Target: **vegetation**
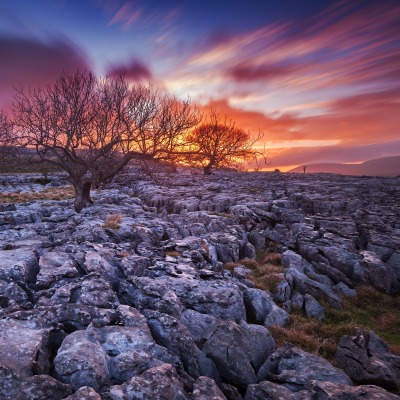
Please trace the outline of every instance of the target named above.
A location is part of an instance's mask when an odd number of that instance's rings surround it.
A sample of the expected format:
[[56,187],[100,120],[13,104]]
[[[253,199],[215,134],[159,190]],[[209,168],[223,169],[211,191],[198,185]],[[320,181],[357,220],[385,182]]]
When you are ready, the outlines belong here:
[[[325,318],[322,322],[312,318],[307,318],[301,310],[293,308],[291,314],[291,325],[283,328],[276,326],[269,328],[279,347],[286,342],[290,342],[306,351],[314,353],[325,358],[334,363],[337,343],[342,335],[351,335],[356,327],[373,331],[388,343],[392,352],[400,356],[400,295],[387,295],[370,286],[359,286],[355,289],[357,294],[355,298],[344,298],[343,309],[339,311],[328,304],[318,299],[325,308]],[[236,263],[228,263],[223,267],[232,271],[235,266],[242,265],[253,271],[248,278],[254,283],[257,288],[274,292],[278,283],[283,279],[283,268],[280,264],[280,254],[272,247],[267,250],[258,250],[257,261],[244,259]]]
[[250,134],[241,128],[236,127],[235,123],[226,117],[222,118],[214,111],[210,111],[209,120],[196,127],[188,136],[188,140],[191,150],[186,157],[190,165],[203,167],[204,175],[210,175],[212,168],[221,167],[230,167],[242,161],[257,160],[257,156],[262,154],[253,149],[253,145],[264,136],[260,133],[256,138],[251,138]]
[[106,229],[110,229],[117,230],[120,228],[122,220],[122,216],[119,214],[110,214],[105,221],[103,225],[103,228]]
[[57,187],[47,188],[38,192],[20,192],[0,193],[0,203],[20,203],[33,201],[38,200],[61,200],[70,199],[74,198],[74,190],[72,186],[65,186],[63,187]]
[[33,89],[16,88],[10,116],[0,111],[0,157],[5,171],[19,171],[22,165],[33,171],[32,166],[40,163],[46,166],[44,172],[59,170],[66,172],[75,191],[75,210],[79,212],[92,201],[90,194],[92,187],[99,187],[114,178],[131,160],[181,162],[192,165],[203,166],[206,174],[211,173],[211,168],[231,166],[239,161],[255,159],[258,153],[252,148],[255,142],[261,138],[261,134],[254,138],[227,118],[223,119],[213,110],[205,122],[199,125],[203,118],[198,109],[187,100],[181,100],[161,92],[151,86],[129,85],[123,76],[99,78],[90,73],[77,71],[73,74],[64,72],[55,83]]

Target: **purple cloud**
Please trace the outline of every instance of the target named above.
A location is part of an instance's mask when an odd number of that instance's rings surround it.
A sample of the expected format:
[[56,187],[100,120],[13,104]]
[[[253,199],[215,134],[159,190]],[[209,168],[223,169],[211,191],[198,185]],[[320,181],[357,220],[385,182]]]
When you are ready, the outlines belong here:
[[150,81],[153,77],[150,69],[139,60],[134,59],[127,65],[122,65],[113,67],[108,71],[108,75],[117,76],[123,75],[127,79],[131,81],[136,81],[134,82],[145,80]]
[[2,95],[0,99],[0,108],[7,108],[11,103],[14,93],[13,87],[20,85],[34,87],[40,85],[44,85],[53,81],[64,71],[90,70],[89,62],[86,57],[78,48],[68,41],[60,39],[45,42],[35,39],[19,37],[2,36],[0,39],[0,55],[1,63],[0,86],[0,91]]

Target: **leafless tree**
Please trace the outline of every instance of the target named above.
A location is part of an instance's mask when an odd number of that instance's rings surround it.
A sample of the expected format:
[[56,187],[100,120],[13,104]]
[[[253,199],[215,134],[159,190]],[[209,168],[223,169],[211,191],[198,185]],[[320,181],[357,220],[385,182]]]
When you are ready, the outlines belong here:
[[[63,73],[53,85],[26,90],[17,87],[12,110],[15,146],[31,149],[32,157],[26,162],[47,162],[55,165],[66,172],[75,190],[75,209],[78,213],[91,201],[90,192],[92,185],[98,186],[110,180],[125,167],[130,160],[135,157],[154,159],[158,157],[167,158],[177,151],[178,136],[197,122],[196,113],[189,102],[169,98],[150,87],[135,85],[130,87],[123,77],[96,78],[92,73],[78,71],[73,74]],[[171,102],[177,104],[175,108],[167,109]]]
[[251,137],[250,133],[236,126],[234,122],[226,117],[222,118],[216,111],[212,110],[207,121],[198,126],[188,134],[188,141],[190,144],[190,151],[188,151],[186,157],[190,164],[203,167],[204,175],[210,175],[212,168],[237,166],[240,162],[253,160],[257,162],[257,156],[263,155],[254,149],[254,144],[264,136],[260,131],[256,137]]

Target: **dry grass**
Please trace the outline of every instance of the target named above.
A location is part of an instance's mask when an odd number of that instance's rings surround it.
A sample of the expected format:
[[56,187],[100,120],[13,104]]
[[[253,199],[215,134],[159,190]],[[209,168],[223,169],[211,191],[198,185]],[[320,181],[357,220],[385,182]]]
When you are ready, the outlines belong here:
[[[352,334],[355,328],[360,328],[374,331],[388,344],[392,352],[400,355],[400,295],[393,296],[380,292],[370,286],[360,286],[356,288],[357,294],[355,298],[344,298],[342,311],[331,307],[326,303],[320,301],[325,308],[325,319],[321,322],[314,319],[307,318],[301,310],[293,310],[291,317],[292,321],[290,326],[284,328],[276,327],[269,328],[279,347],[286,342],[290,342],[306,351],[313,353],[325,358],[335,364],[336,346],[341,336]],[[224,268],[232,270],[235,266],[244,265],[253,271],[249,278],[257,288],[274,292],[278,283],[282,280],[284,270],[281,264],[281,256],[272,243],[267,250],[257,250],[257,261],[241,260],[237,263],[226,263]]]
[[177,251],[173,250],[167,250],[165,253],[166,256],[172,257],[176,258],[181,256],[181,253]]
[[21,203],[33,201],[38,200],[59,200],[57,201],[73,198],[74,196],[74,190],[72,186],[66,186],[62,187],[58,187],[50,188],[37,192],[22,192],[0,193],[0,203]]
[[106,229],[118,230],[120,228],[122,220],[122,216],[119,214],[110,214],[105,221],[103,225],[103,228]]
[[324,303],[326,318],[322,322],[306,318],[300,311],[296,311],[291,314],[292,322],[290,326],[285,328],[273,327],[269,329],[279,346],[288,341],[305,350],[319,355],[334,363],[337,343],[342,335],[350,335],[357,328],[372,330],[388,343],[391,351],[396,354],[400,355],[400,295],[393,296],[382,293],[370,286],[360,286],[356,289],[357,295],[354,299],[344,299],[344,306],[342,310],[333,309]]

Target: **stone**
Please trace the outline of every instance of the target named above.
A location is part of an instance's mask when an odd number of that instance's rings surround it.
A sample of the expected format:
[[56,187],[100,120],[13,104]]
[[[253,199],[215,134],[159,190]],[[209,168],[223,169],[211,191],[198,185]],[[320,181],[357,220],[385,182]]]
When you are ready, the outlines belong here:
[[306,352],[288,343],[278,349],[272,354],[269,357],[258,372],[257,377],[258,383],[267,380],[281,384],[292,391],[299,391],[307,389],[308,382],[315,380],[335,382],[350,385],[352,384],[350,378],[341,370],[332,366],[329,362],[315,355]]
[[248,384],[256,382],[256,376],[253,368],[251,364],[251,356],[250,345],[246,335],[239,325],[232,321],[220,321],[209,330],[205,335],[205,342],[201,349],[206,355],[214,361],[222,378],[228,380],[234,384],[245,388]]
[[82,399],[89,400],[102,400],[101,396],[92,388],[87,386],[82,386],[84,387],[79,388],[75,393],[65,398],[64,400],[84,400]]
[[176,319],[168,315],[153,311],[146,312],[147,322],[155,342],[165,347],[169,353],[178,357],[181,361],[187,373],[194,378],[198,378],[200,375],[195,343],[187,328]]
[[10,282],[14,281],[28,283],[33,283],[38,272],[38,259],[35,251],[23,248],[22,249],[8,250],[0,250],[0,279]]
[[325,318],[324,307],[312,296],[308,294],[307,293],[304,297],[305,301],[305,308],[306,316],[309,318],[314,318],[320,321],[324,319]]
[[36,287],[39,289],[44,289],[48,288],[57,282],[63,279],[74,278],[79,277],[80,275],[77,269],[78,265],[71,255],[63,252],[56,251],[47,253],[40,257],[39,262],[39,272],[36,277]]
[[244,400],[307,400],[311,400],[311,397],[303,390],[298,392],[294,392],[283,386],[272,382],[265,381],[257,384],[252,384],[248,386]]
[[349,386],[338,383],[315,381],[311,381],[308,390],[312,400],[364,400],[398,400],[399,396],[391,393],[377,386],[372,385],[354,386]]
[[388,347],[384,341],[372,332],[360,330],[356,330],[353,336],[346,335],[341,337],[338,344],[336,354],[336,360],[340,367],[356,382],[362,384],[370,384],[380,386],[387,389],[396,389],[400,388],[400,357],[390,353]]
[[225,396],[213,380],[204,376],[200,376],[195,382],[193,387],[192,400],[226,400]]
[[132,378],[122,385],[110,387],[106,393],[104,398],[111,400],[133,400],[137,399],[146,400],[189,400],[189,397],[186,393],[173,366],[168,364],[164,364],[160,366],[152,368],[140,375]]

